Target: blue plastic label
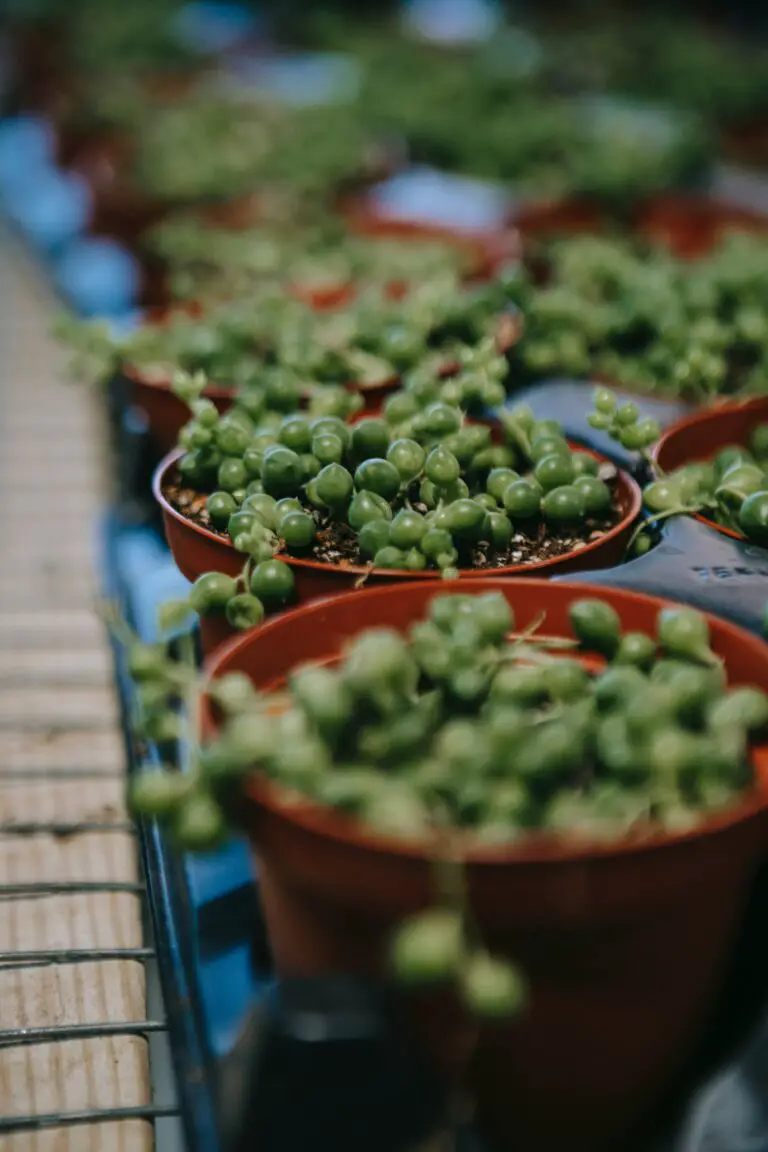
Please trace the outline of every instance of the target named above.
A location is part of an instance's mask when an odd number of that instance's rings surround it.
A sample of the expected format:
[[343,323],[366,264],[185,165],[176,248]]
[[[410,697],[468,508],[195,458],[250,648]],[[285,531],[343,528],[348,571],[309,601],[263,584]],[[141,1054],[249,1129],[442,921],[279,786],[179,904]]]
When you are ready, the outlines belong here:
[[501,5],[494,0],[406,0],[402,18],[405,29],[424,39],[447,45],[457,45],[487,40],[495,34],[504,19]]
[[426,225],[435,225],[469,231],[490,231],[502,228],[508,220],[511,202],[507,190],[500,185],[464,177],[453,176],[428,167],[414,167],[376,186],[369,195],[376,213],[389,219],[407,220]]
[[179,40],[191,50],[206,53],[226,52],[261,30],[261,25],[255,13],[246,6],[235,3],[200,2],[185,4],[177,14],[175,21],[176,34]]
[[107,239],[85,237],[72,242],[55,265],[54,273],[59,289],[69,300],[73,307],[83,315],[93,317],[111,317],[123,315],[131,311],[138,297],[141,279],[139,266],[132,254],[115,242]]
[[227,86],[240,88],[257,96],[267,96],[288,106],[305,107],[346,102],[354,99],[358,92],[361,80],[360,65],[350,56],[339,53],[312,53],[263,57],[243,53],[231,59],[221,73],[222,83]]

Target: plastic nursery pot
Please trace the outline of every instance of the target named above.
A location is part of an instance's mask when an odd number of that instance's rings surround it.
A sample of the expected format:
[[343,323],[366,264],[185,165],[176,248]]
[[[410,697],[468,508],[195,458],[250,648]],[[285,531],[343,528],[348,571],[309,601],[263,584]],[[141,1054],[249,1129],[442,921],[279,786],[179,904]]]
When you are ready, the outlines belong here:
[[520,235],[513,226],[501,231],[483,231],[463,230],[437,225],[430,225],[407,219],[388,219],[377,214],[364,197],[350,197],[340,203],[340,212],[351,231],[359,235],[386,240],[441,241],[466,253],[470,262],[466,277],[469,282],[490,278],[501,266],[519,261],[522,251]]
[[[149,435],[156,450],[162,454],[169,452],[176,444],[180,430],[190,418],[188,406],[172,391],[169,378],[162,374],[154,375],[147,371],[140,371],[130,365],[124,365],[121,371],[131,384],[132,403],[144,412],[147,420]],[[234,389],[210,384],[204,389],[203,396],[213,401],[220,413],[226,411],[233,403]]]
[[[681,193],[665,193],[650,197],[633,210],[629,224],[633,230],[653,241],[665,244],[677,257],[690,258],[707,255],[728,231],[746,231],[761,234],[768,233],[768,215],[706,196]],[[610,222],[609,216],[598,206],[587,201],[565,199],[524,204],[516,211],[513,220],[524,238],[603,232]]]
[[[728,444],[748,445],[750,434],[758,423],[768,422],[768,398],[757,398],[752,400],[718,405],[695,413],[681,420],[668,429],[659,441],[654,451],[654,460],[664,472],[669,472],[691,462],[708,460]],[[703,516],[696,516],[698,520],[720,533],[739,541],[746,539],[742,535]]]
[[768,234],[768,215],[713,198],[680,193],[668,193],[651,198],[639,208],[635,223],[636,230],[650,239],[665,244],[677,257],[690,258],[703,256],[712,251],[728,231],[750,232],[759,235]]
[[256,192],[244,194],[227,200],[211,202],[197,207],[194,214],[203,222],[211,226],[239,231],[248,229],[258,224],[263,215],[262,200]]
[[[153,494],[161,509],[166,539],[176,564],[184,576],[191,582],[206,571],[217,571],[236,577],[242,571],[244,559],[234,548],[227,537],[219,535],[199,525],[176,510],[165,496],[165,488],[183,451],[174,450],[158,465],[153,478]],[[617,490],[622,519],[598,540],[587,543],[570,553],[533,564],[522,564],[494,569],[493,577],[516,577],[539,573],[549,576],[613,566],[622,560],[636,519],[640,511],[642,498],[639,487],[626,473],[619,471]],[[391,570],[371,572],[368,567],[353,565],[341,566],[281,554],[280,558],[292,568],[295,580],[296,601],[299,605],[316,599],[336,596],[351,591],[364,577],[366,585],[398,584],[415,581],[437,590],[444,585],[439,571],[412,572]],[[210,652],[234,633],[222,616],[201,620],[201,634],[204,650]],[[489,578],[489,569],[466,569],[461,572],[462,579],[475,581]]]
[[556,236],[600,232],[605,228],[608,221],[606,213],[597,205],[591,201],[567,198],[537,201],[524,202],[514,210],[511,221],[519,230],[524,240],[529,237]]
[[134,245],[141,235],[162,218],[172,205],[145,194],[133,181],[131,170],[133,143],[129,135],[114,131],[89,139],[74,154],[69,169],[81,176],[89,186],[93,200],[89,229],[92,234],[113,237],[129,245]]
[[[516,1022],[482,1029],[466,1082],[477,1102],[480,1129],[490,1148],[531,1152],[615,1152],[628,1147],[639,1124],[665,1094],[695,1050],[737,934],[751,880],[764,850],[768,821],[768,745],[754,753],[756,784],[743,800],[685,833],[597,844],[535,833],[514,845],[471,850],[466,857],[470,907],[486,946],[519,962],[532,985],[528,1012]],[[427,904],[431,893],[430,845],[381,837],[351,820],[252,775],[236,813],[247,830],[258,865],[260,893],[278,973],[312,976],[333,971],[383,976],[389,935],[396,922]],[[403,631],[425,615],[435,587],[413,582],[326,600],[277,617],[220,649],[206,666],[212,676],[244,671],[259,689],[272,690],[300,663],[333,661],[347,640],[366,628],[384,626]],[[512,605],[521,631],[544,611],[546,635],[569,636],[568,609],[572,600],[595,593],[617,609],[624,629],[654,632],[657,613],[667,601],[626,591],[536,580],[484,579],[472,585],[477,592],[501,591]],[[732,684],[751,683],[768,690],[768,645],[718,618],[709,618],[714,650],[723,658]],[[452,1026],[461,1016],[445,1013],[431,1021],[435,1058],[443,1061],[459,1042]],[[210,732],[216,721],[207,705],[202,718]],[[441,588],[445,592],[468,591],[464,581]],[[420,1003],[408,999],[418,1021]]]

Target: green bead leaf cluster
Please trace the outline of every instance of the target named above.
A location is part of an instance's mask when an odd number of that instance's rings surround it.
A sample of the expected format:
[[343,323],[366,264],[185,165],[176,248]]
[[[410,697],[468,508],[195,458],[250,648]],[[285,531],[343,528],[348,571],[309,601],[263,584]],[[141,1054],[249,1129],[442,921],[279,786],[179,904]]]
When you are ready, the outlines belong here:
[[[178,465],[181,482],[199,494],[208,493],[203,522],[228,535],[236,549],[262,565],[275,552],[339,563],[333,547],[341,547],[346,560],[380,569],[418,571],[433,567],[449,577],[480,562],[515,563],[515,539],[536,536],[543,522],[549,533],[570,532],[615,518],[612,487],[598,475],[598,460],[586,453],[571,450],[557,421],[538,421],[523,407],[503,413],[496,438],[490,425],[469,422],[459,407],[438,398],[450,382],[465,387],[498,383],[497,359],[492,353],[474,374],[467,365],[453,381],[416,381],[388,399],[382,415],[347,424],[337,416],[268,412],[259,420],[237,407],[221,417],[206,399],[193,402],[194,417],[181,436],[188,449]],[[239,596],[241,589],[230,582],[217,588],[215,604],[205,594],[195,606],[198,611],[226,610],[225,591]],[[246,565],[243,582],[252,583],[251,569]]]
[[304,386],[377,386],[423,365],[451,365],[461,350],[479,345],[494,334],[509,304],[509,282],[505,276],[474,286],[463,286],[455,270],[446,269],[414,284],[402,298],[391,295],[385,283],[363,283],[349,301],[329,311],[318,311],[286,290],[284,282],[271,279],[260,289],[236,299],[212,302],[201,316],[177,309],[157,322],[144,324],[128,335],[111,334],[105,325],[89,321],[63,321],[58,333],[76,352],[71,374],[84,372],[89,379],[107,381],[121,364],[150,379],[167,380],[174,370],[203,373],[215,384],[241,390],[279,372],[299,390]]
[[751,432],[748,445],[732,444],[724,445],[712,459],[692,462],[654,480],[644,490],[644,503],[656,520],[687,512],[701,513],[709,519],[759,545],[768,545],[768,424],[759,424]]
[[[426,619],[414,623],[405,636],[386,628],[369,629],[351,640],[338,664],[297,668],[282,695],[259,697],[242,676],[226,677],[210,689],[226,717],[217,738],[201,750],[197,783],[207,797],[256,770],[281,786],[347,814],[378,834],[407,840],[446,839],[459,854],[476,843],[514,843],[535,831],[590,840],[641,836],[694,825],[711,811],[732,804],[752,783],[748,744],[768,727],[768,697],[752,687],[729,688],[721,662],[711,649],[707,622],[694,610],[673,607],[659,612],[655,635],[623,631],[616,610],[600,599],[574,600],[569,607],[573,640],[547,639],[542,618],[516,634],[513,609],[501,593],[435,596]],[[581,651],[602,656],[605,667],[593,673],[578,655]]]
[[392,291],[416,282],[465,272],[472,266],[468,255],[456,246],[436,240],[405,240],[369,238],[348,233],[340,219],[317,211],[304,220],[273,213],[275,217],[243,231],[216,227],[187,212],[171,214],[145,238],[145,246],[168,265],[174,298],[196,300],[233,298],[269,288],[275,282],[312,292],[364,284]]
[[620,403],[615,393],[607,388],[598,388],[593,395],[593,410],[587,417],[589,425],[597,430],[604,431],[627,450],[647,455],[648,451],[659,439],[661,432],[659,422],[653,418],[643,417],[637,405],[632,401]]
[[737,233],[724,239],[710,255],[695,261],[678,260],[667,251],[628,241],[582,236],[553,243],[544,254],[547,274],[542,284],[540,268],[522,272],[515,299],[525,314],[525,330],[515,350],[515,371],[525,376],[594,376],[640,391],[704,402],[719,394],[764,394],[768,364],[768,281],[765,240]]

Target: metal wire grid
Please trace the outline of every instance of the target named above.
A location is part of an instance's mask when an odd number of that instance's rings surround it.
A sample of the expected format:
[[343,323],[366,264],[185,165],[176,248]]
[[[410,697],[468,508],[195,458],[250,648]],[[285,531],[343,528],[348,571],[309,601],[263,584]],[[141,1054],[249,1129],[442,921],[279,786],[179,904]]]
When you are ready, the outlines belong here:
[[[142,1120],[153,1122],[158,1118],[179,1115],[178,1104],[153,1102],[145,1105],[14,1116],[0,1116],[0,1135],[115,1121]],[[44,1027],[0,1029],[0,1050],[18,1046],[124,1036],[148,1037],[153,1034],[167,1032],[169,1023],[163,1020],[146,1019],[138,1021],[56,1025]],[[135,961],[143,964],[158,957],[155,947],[143,946],[128,948],[79,948],[0,951],[0,971],[94,962]],[[0,885],[0,901],[26,900],[61,894],[105,893],[124,892],[147,897],[147,885],[143,882],[72,881],[47,882]],[[64,824],[59,822],[27,824],[11,822],[0,824],[0,836],[7,837],[46,834],[57,836],[130,829],[130,825],[98,822]],[[71,774],[59,771],[55,775],[56,781],[81,778],[82,774],[76,770]],[[34,779],[45,779],[48,774],[35,772]]]
[[[202,1068],[205,1048],[192,990],[189,984],[191,925],[178,910],[183,894],[179,872],[155,826],[143,822],[137,827],[127,821],[11,821],[0,824],[0,837],[8,838],[42,834],[56,837],[118,831],[138,836],[143,879],[124,881],[83,880],[27,882],[0,885],[0,902],[41,899],[53,895],[125,893],[139,896],[153,926],[156,943],[136,947],[0,950],[0,971],[83,964],[134,961],[143,965],[156,962],[165,1001],[165,1018],[56,1025],[41,1027],[0,1029],[0,1050],[31,1045],[131,1036],[147,1039],[160,1033],[167,1036],[177,1077],[179,1102],[154,1100],[143,1105],[121,1106],[0,1117],[0,1139],[10,1134],[132,1120],[154,1123],[161,1118],[181,1117],[190,1148],[216,1149],[215,1128]],[[119,644],[113,644],[115,671],[129,771],[136,767],[138,749],[130,724],[130,684],[124,669],[124,655]],[[53,772],[42,768],[3,774],[5,779],[60,782],[107,777],[108,773],[74,766]],[[34,720],[24,727],[34,728]]]

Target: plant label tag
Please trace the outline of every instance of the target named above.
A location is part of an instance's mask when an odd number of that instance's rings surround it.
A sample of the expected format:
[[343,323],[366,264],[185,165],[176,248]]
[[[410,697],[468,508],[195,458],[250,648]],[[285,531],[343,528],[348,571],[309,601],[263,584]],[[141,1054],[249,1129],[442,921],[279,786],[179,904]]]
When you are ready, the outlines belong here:
[[287,106],[307,107],[349,102],[357,96],[361,81],[360,66],[352,57],[341,53],[309,53],[263,57],[242,53],[231,59],[221,74],[222,82],[229,87],[242,89],[244,94],[250,93],[257,98],[267,97]]
[[256,14],[245,5],[234,3],[205,2],[200,0],[182,6],[175,18],[175,31],[177,39],[193,52],[208,53],[222,53],[232,50],[261,31],[261,23]]
[[376,213],[384,219],[411,221],[415,223],[450,228],[467,232],[497,231],[506,224],[510,215],[511,203],[507,190],[500,185],[485,181],[451,175],[428,167],[414,167],[393,177],[374,188],[369,195],[369,202]]
[[498,30],[503,20],[501,6],[494,0],[405,0],[402,21],[406,31],[423,39],[446,45],[461,45],[489,40]]

